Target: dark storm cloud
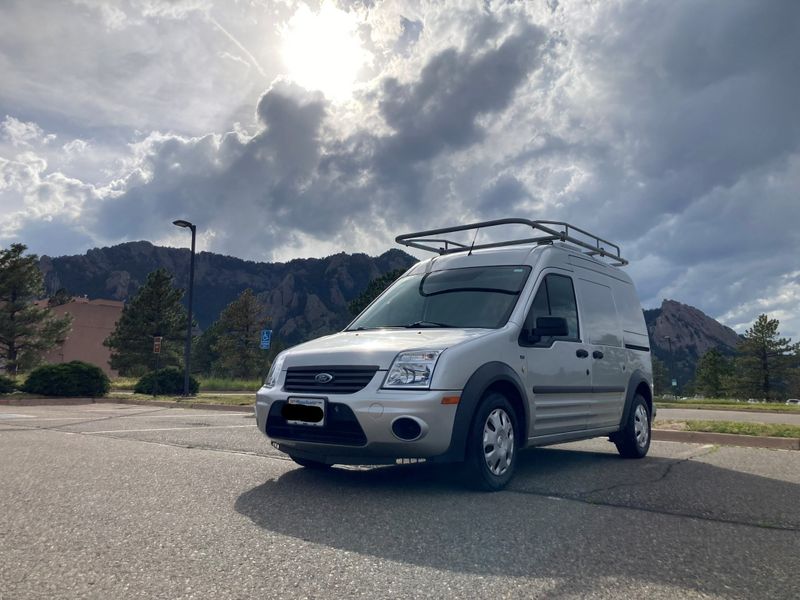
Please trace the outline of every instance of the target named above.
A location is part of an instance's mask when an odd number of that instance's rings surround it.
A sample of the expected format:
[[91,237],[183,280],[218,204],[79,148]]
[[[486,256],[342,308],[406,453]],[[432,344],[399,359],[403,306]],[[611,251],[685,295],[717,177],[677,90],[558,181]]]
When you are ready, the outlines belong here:
[[523,30],[509,37],[495,49],[472,58],[469,49],[460,53],[453,49],[447,50],[432,58],[421,72],[419,80],[405,85],[394,79],[384,80],[380,110],[387,123],[396,133],[383,143],[381,160],[415,162],[427,160],[446,149],[459,149],[482,140],[483,133],[476,120],[480,115],[505,109],[510,102],[517,87],[538,64],[538,49],[546,37],[538,27],[526,26]]
[[750,171],[778,162],[799,149],[800,121],[794,115],[800,100],[800,82],[797,59],[800,54],[800,3],[788,1],[760,3],[731,1],[723,12],[717,2],[680,2],[659,5],[628,3],[614,15],[617,22],[627,24],[614,35],[596,40],[588,55],[610,96],[612,106],[624,107],[609,115],[612,125],[625,136],[615,149],[616,159],[603,167],[607,175],[596,189],[585,190],[594,197],[605,194],[617,196],[617,214],[609,214],[603,225],[627,239],[658,224],[664,215],[679,214],[715,188],[732,186]]
[[546,36],[537,28],[526,26],[506,37],[496,47],[480,52],[447,50],[431,58],[417,80],[403,84],[394,79],[385,81],[380,94],[379,111],[393,131],[383,136],[360,130],[341,140],[324,131],[328,110],[322,96],[280,82],[261,97],[256,113],[264,129],[248,140],[232,134],[191,139],[171,137],[152,140],[144,167],[146,181],[134,177],[123,193],[102,205],[97,216],[101,228],[111,236],[134,237],[161,231],[173,218],[188,215],[216,230],[215,244],[228,252],[252,254],[254,248],[266,248],[292,240],[294,231],[324,239],[339,233],[352,219],[364,223],[403,213],[406,208],[422,200],[431,178],[428,161],[446,152],[468,147],[482,140],[484,133],[477,120],[482,115],[506,109],[519,85],[538,64],[537,50]]

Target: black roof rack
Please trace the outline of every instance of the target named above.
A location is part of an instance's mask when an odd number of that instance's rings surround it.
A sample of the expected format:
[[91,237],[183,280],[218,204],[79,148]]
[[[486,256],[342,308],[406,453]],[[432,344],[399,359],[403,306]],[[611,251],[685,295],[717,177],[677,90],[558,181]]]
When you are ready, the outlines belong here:
[[[576,246],[578,250],[590,256],[596,256],[609,259],[614,266],[625,266],[629,262],[621,256],[619,246],[586,231],[565,222],[516,218],[506,218],[405,234],[396,237],[396,242],[403,245],[441,254],[464,252],[480,249],[526,244],[545,244],[557,241]],[[503,241],[469,245],[441,236],[456,232],[474,230],[476,236],[480,229],[512,224],[529,226],[534,232],[534,237],[513,239]],[[438,247],[430,244],[440,244]]]

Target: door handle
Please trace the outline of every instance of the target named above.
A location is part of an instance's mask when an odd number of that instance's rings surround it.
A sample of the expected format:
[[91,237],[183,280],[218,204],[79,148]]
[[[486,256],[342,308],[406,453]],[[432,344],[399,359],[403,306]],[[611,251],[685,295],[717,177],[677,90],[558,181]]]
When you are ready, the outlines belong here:
[[592,355],[594,359],[601,359],[605,356],[604,355],[601,351],[594,351],[592,354]]
[[576,356],[579,358],[587,358],[588,356],[588,351],[584,349],[580,349],[576,351]]

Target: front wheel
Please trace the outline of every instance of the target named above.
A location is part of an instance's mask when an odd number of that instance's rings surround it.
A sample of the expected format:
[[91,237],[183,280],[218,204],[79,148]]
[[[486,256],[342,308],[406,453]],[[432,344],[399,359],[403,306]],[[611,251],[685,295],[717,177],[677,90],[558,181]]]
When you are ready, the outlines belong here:
[[626,458],[642,458],[648,453],[651,437],[651,427],[650,412],[643,396],[635,394],[627,421],[622,429],[613,436],[613,440],[620,455]]
[[518,430],[515,411],[506,397],[498,393],[492,393],[486,397],[480,405],[475,416],[468,436],[465,468],[468,481],[480,489],[488,491],[497,491],[505,487],[513,476],[516,465]]

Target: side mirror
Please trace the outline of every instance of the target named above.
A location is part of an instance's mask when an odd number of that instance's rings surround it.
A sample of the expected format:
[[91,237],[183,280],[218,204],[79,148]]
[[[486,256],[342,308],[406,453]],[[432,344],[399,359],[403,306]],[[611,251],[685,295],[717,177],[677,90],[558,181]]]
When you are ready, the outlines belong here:
[[536,320],[536,328],[532,331],[533,337],[543,338],[544,337],[563,337],[568,335],[568,327],[566,319],[562,317],[538,317]]

